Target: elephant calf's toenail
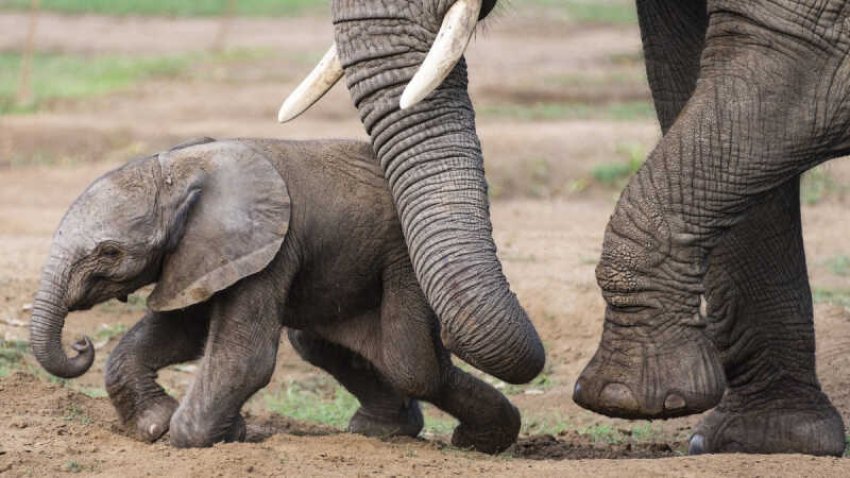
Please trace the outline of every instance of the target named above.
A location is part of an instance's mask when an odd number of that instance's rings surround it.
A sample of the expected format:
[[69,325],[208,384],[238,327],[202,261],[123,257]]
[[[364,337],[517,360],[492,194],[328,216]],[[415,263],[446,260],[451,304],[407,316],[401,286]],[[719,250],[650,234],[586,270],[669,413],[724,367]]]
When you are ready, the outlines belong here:
[[700,434],[696,434],[691,437],[689,444],[688,455],[697,455],[705,453],[705,437]]
[[639,407],[637,401],[632,393],[627,386],[619,383],[612,383],[605,386],[600,394],[600,403],[602,407],[623,410],[637,410]]
[[666,397],[664,404],[664,408],[667,410],[675,410],[683,408],[687,405],[683,397],[677,394],[673,393]]

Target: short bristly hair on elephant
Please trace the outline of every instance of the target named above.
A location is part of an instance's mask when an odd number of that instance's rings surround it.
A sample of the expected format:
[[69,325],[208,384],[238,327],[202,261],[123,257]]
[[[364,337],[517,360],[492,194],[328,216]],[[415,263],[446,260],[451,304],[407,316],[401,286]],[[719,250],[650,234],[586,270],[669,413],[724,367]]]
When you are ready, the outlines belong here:
[[[817,164],[850,153],[850,27],[850,8],[844,0],[636,0],[649,82],[664,136],[624,190],[607,227],[596,277],[607,305],[601,344],[575,385],[573,399],[581,406],[607,415],[628,418],[667,418],[700,412],[719,405],[696,429],[690,441],[690,452],[792,452],[839,455],[844,452],[844,423],[819,385],[815,370],[813,314],[800,225],[799,176]],[[448,331],[462,324],[473,331],[526,320],[503,278],[492,241],[481,155],[462,54],[478,19],[490,13],[497,0],[336,0],[332,3],[333,49],[281,109],[280,120],[292,119],[342,76],[391,186],[416,272],[430,302]],[[457,344],[468,344],[473,351],[463,358],[507,378],[528,378],[542,363],[542,350],[534,337],[524,336],[511,341],[516,361],[496,364],[477,356],[500,331],[470,339],[459,332]],[[486,311],[485,318],[468,316],[470,310]]]
[[[169,431],[174,446],[208,446],[216,442],[245,439],[245,425],[239,411],[246,400],[270,381],[282,327],[289,328],[289,339],[301,356],[330,373],[362,403],[348,425],[351,431],[374,436],[417,435],[424,425],[417,400],[428,400],[459,419],[452,443],[486,452],[498,452],[513,444],[520,430],[520,415],[499,391],[455,367],[440,337],[451,340],[454,330],[442,330],[415,277],[391,197],[369,144],[349,141],[213,140],[205,137],[146,158],[135,160],[99,178],[73,203],[57,229],[34,304],[31,331],[32,350],[41,365],[52,374],[66,378],[79,376],[91,366],[95,351],[88,337],[73,345],[79,354],[69,358],[62,349],[62,330],[67,314],[114,298],[123,299],[144,285],[155,283],[145,316],[123,337],[106,362],[106,389],[123,423],[137,438],[153,442]],[[193,381],[180,404],[155,382],[157,369],[198,358],[202,360]]]

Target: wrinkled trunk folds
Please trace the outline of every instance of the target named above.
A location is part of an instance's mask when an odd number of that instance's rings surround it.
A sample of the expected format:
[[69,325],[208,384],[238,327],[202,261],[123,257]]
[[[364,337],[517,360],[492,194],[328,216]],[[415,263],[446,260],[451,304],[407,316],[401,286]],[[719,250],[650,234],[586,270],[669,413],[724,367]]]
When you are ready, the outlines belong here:
[[[465,62],[461,61],[440,88],[420,103],[403,111],[399,109],[399,98],[428,51],[440,26],[443,11],[422,12],[418,2],[366,2],[355,0],[338,0],[333,3],[336,41],[350,92],[385,173],[400,217],[416,275],[431,305],[441,320],[443,338],[450,350],[476,367],[509,382],[526,382],[539,373],[544,361],[542,343],[503,275],[493,239],[482,153],[475,129],[474,113],[468,96]],[[423,25],[422,18],[432,18],[433,22]]]
[[65,305],[66,281],[59,277],[53,272],[54,268],[49,263],[45,270],[41,285],[34,302],[30,328],[31,336],[31,347],[34,355],[42,367],[50,373],[60,378],[75,378],[85,373],[90,367],[94,359],[94,349],[87,337],[82,341],[74,344],[74,349],[80,353],[72,358],[67,356],[63,350],[62,343],[62,331],[68,310]]

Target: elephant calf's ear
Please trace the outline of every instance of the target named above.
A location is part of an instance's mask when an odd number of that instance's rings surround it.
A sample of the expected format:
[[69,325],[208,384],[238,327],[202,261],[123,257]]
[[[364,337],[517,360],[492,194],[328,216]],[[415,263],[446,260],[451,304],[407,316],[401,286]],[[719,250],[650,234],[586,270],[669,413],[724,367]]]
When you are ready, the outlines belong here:
[[266,157],[239,141],[227,141],[208,144],[174,151],[161,156],[164,172],[179,177],[187,168],[203,170],[202,181],[191,184],[199,196],[184,221],[184,231],[174,249],[165,257],[161,275],[154,290],[148,298],[148,306],[154,311],[166,311],[184,308],[207,300],[214,294],[232,285],[243,278],[263,270],[277,254],[287,234],[290,215],[290,198],[284,180]]

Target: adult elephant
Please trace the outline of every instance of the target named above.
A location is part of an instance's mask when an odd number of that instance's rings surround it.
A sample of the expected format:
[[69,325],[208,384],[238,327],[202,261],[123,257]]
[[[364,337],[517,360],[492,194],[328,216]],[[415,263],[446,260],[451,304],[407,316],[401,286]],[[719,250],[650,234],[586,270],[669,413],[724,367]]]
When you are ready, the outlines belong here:
[[[720,405],[701,423],[691,440],[691,452],[741,451],[840,454],[844,449],[843,421],[821,390],[815,372],[811,297],[802,244],[799,204],[799,175],[809,168],[850,151],[848,89],[850,85],[850,6],[839,0],[675,0],[637,0],[650,85],[664,137],[623,192],[606,231],[597,277],[607,304],[601,346],[576,383],[574,398],[583,407],[614,417],[663,418],[695,413]],[[491,238],[481,161],[472,110],[466,91],[466,68],[461,56],[476,21],[491,12],[496,0],[385,0],[379,1],[335,0],[333,6],[336,48],[282,109],[280,119],[289,119],[314,102],[342,72],[393,191],[417,275],[435,309],[453,332],[455,323],[470,323],[468,310],[496,310],[473,329],[488,330],[492,323],[517,323],[514,300],[503,316],[485,291],[495,278],[506,292]],[[533,353],[517,354],[511,370],[533,370],[523,365]],[[511,350],[535,351],[526,341]]]

